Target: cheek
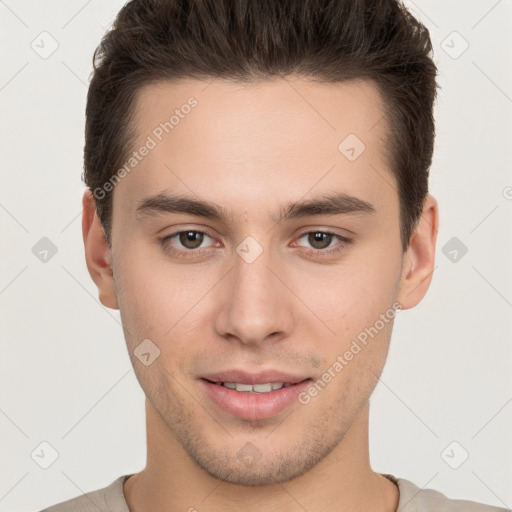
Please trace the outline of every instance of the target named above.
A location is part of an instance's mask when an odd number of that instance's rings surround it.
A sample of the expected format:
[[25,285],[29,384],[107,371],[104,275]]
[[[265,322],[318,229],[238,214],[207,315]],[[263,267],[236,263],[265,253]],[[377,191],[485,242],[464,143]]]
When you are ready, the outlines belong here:
[[392,319],[382,325],[372,325],[361,330],[354,336],[347,336],[332,344],[324,350],[323,365],[323,370],[307,393],[311,396],[302,396],[302,403],[316,403],[318,407],[325,409],[333,419],[341,424],[348,417],[357,412],[361,406],[369,397],[376,385],[385,363],[388,350],[392,327]]
[[206,308],[205,294],[211,288],[205,276],[185,265],[173,266],[155,261],[151,265],[141,264],[144,260],[141,256],[125,262],[125,272],[119,272],[120,290],[118,301],[128,349],[132,355],[143,340],[149,339],[158,347],[159,353],[158,358],[148,367],[142,367],[139,361],[131,357],[139,378],[148,387],[154,387],[153,382],[160,382],[160,385],[173,387],[175,383],[171,375],[183,375],[195,357],[202,357],[200,340],[207,340],[210,333],[204,332],[209,312]]
[[119,284],[118,303],[127,346],[130,352],[134,352],[143,340],[149,339],[161,350],[162,331],[169,330],[170,326],[162,325],[163,319],[167,318],[159,308],[162,301],[156,299],[154,293],[154,286],[151,280],[151,276],[146,277],[144,273],[131,266],[131,271],[127,274],[118,275]]
[[391,308],[395,300],[397,280],[399,276],[398,270],[393,270],[393,265],[385,266],[379,266],[376,262],[364,264],[349,263],[328,269],[317,269],[316,274],[311,271],[307,273],[299,272],[294,280],[297,284],[297,295],[304,298],[304,302],[312,314],[305,316],[324,332],[327,339],[343,341],[355,336],[361,331],[372,325]]
[[358,399],[369,394],[374,387],[385,363],[389,347],[396,308],[397,281],[400,275],[400,253],[383,240],[379,244],[374,240],[345,259],[341,265],[314,269],[316,273],[302,271],[295,281],[300,285],[298,295],[306,298],[305,302],[316,315],[306,315],[303,326],[311,339],[321,339],[321,344],[314,348],[321,354],[324,372],[320,379],[329,389],[322,393],[328,402]]
[[164,338],[173,328],[176,323],[199,301],[204,290],[201,284],[201,277],[187,269],[185,265],[179,266],[168,265],[162,257],[150,258],[141,250],[126,250],[124,258],[117,264],[116,280],[119,284],[118,300],[123,320],[140,335],[151,339],[152,336],[158,339]]

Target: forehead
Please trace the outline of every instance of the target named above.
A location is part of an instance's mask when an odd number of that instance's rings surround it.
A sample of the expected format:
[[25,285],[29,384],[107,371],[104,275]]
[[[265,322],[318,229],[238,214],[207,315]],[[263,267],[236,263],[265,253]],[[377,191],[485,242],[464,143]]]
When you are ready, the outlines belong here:
[[[333,189],[365,197],[370,202],[379,203],[384,182],[392,183],[394,179],[389,170],[385,151],[386,125],[382,100],[378,90],[371,82],[356,81],[331,84],[296,78],[280,78],[250,83],[235,83],[224,80],[186,80],[148,84],[139,90],[134,107],[134,125],[136,139],[132,149],[150,148],[116,188],[116,194],[125,196],[132,208],[140,197],[171,189],[228,204],[234,196],[243,201],[247,208],[263,205],[265,200],[273,201],[297,199],[312,190],[323,192]],[[397,193],[393,186],[388,193]]]
[[[143,86],[137,93],[134,107],[136,132],[139,138],[154,131],[160,124],[171,120],[173,138],[179,140],[181,134],[189,138],[183,125],[190,125],[193,121],[184,122],[189,117],[195,120],[194,130],[198,139],[205,137],[205,143],[212,142],[220,149],[224,149],[224,143],[232,145],[233,140],[247,137],[266,142],[265,150],[281,147],[282,142],[304,141],[308,139],[317,144],[320,138],[336,140],[351,132],[370,143],[381,135],[385,125],[383,121],[384,105],[378,88],[370,81],[351,81],[336,83],[328,83],[291,77],[243,83],[214,79],[209,81],[187,80],[154,83]],[[279,128],[286,128],[285,132],[279,132]],[[244,149],[245,156],[250,147]]]

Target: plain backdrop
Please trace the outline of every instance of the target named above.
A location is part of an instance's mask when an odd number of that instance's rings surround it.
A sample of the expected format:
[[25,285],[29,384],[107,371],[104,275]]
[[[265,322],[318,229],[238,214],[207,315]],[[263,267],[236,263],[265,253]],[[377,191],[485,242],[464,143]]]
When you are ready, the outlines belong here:
[[[0,511],[30,512],[110,484],[116,477],[141,470],[145,463],[146,448],[143,393],[138,384],[127,353],[118,312],[102,307],[85,265],[81,229],[82,161],[85,102],[93,52],[123,2],[119,0],[0,0],[0,102],[1,106],[0,273],[1,352],[0,357]],[[463,498],[500,506],[512,507],[512,346],[512,172],[512,0],[419,0],[405,3],[431,30],[441,89],[436,107],[437,137],[430,187],[440,206],[441,219],[433,281],[426,298],[414,309],[401,312],[396,320],[388,362],[371,400],[370,451],[373,469],[409,479],[421,487],[432,487],[454,498]],[[41,262],[41,247],[48,251]]]

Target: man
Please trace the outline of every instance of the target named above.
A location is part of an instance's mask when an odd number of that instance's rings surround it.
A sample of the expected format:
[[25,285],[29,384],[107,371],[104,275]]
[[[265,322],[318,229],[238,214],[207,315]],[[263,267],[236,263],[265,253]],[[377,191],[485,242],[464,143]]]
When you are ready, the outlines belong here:
[[54,506],[46,511],[299,511],[492,511],[505,510],[468,501],[451,499],[432,489],[422,490],[406,479],[372,471],[368,442],[369,400],[385,364],[396,311],[415,307],[426,294],[432,278],[439,213],[436,200],[428,193],[428,173],[432,158],[434,131],[432,109],[436,94],[436,75],[428,32],[396,0],[240,0],[134,0],[125,5],[98,49],[87,103],[83,232],[87,266],[104,306],[120,310],[128,351],[139,382],[146,395],[147,466],[137,474],[123,475],[107,487]]

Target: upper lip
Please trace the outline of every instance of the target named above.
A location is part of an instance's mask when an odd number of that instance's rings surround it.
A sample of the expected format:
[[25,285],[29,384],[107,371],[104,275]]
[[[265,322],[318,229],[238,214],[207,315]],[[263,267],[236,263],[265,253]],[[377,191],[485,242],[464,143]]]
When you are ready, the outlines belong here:
[[252,373],[242,370],[233,369],[201,376],[202,378],[213,382],[249,384],[280,383],[287,383],[294,384],[299,383],[307,379],[307,377],[294,375],[284,372],[270,369],[256,373]]

